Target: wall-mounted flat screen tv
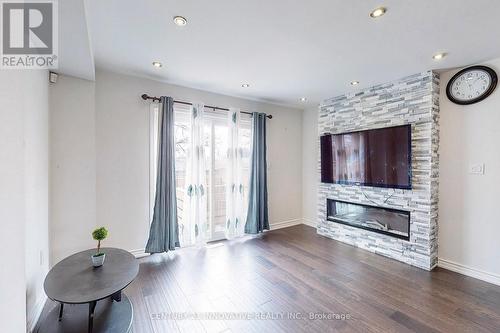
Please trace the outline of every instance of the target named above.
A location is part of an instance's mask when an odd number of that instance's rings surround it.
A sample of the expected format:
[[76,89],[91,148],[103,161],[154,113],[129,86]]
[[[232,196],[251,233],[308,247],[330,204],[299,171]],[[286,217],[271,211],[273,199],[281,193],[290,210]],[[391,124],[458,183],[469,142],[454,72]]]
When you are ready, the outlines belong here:
[[405,189],[411,189],[411,125],[404,125],[395,127],[381,128],[347,133],[322,135],[320,139],[321,149],[321,182],[326,183],[333,183]]

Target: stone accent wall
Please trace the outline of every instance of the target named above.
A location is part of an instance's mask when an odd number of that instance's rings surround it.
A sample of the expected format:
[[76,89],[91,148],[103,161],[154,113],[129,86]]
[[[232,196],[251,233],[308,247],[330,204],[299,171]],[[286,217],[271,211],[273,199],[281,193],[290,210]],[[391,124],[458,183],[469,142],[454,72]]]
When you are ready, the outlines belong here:
[[[437,73],[428,71],[403,78],[394,82],[378,85],[362,91],[351,93],[325,100],[319,110],[318,130],[320,136],[329,133],[337,133],[410,124],[412,128],[412,190],[404,190],[334,184],[324,184],[320,182],[320,164],[318,160],[318,234],[362,248],[430,271],[437,264],[438,176],[439,157],[438,153],[439,135],[439,77]],[[332,222],[326,219],[326,198],[336,199],[358,203],[406,210],[410,210],[410,240],[406,241],[388,236]]]

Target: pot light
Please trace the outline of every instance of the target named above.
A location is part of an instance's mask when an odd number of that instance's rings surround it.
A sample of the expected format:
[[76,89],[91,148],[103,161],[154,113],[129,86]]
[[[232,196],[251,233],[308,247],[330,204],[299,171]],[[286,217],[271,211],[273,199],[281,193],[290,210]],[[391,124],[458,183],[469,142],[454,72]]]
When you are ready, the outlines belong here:
[[246,83],[244,84],[242,84],[241,87],[246,88],[250,87],[250,84]]
[[302,102],[306,102],[307,100],[307,98],[305,97],[301,97],[300,100]]
[[161,68],[162,67],[162,63],[158,61],[154,61],[153,60],[152,65],[157,68]]
[[444,58],[447,54],[443,52],[442,53],[438,53],[432,56],[434,57],[431,57],[435,60],[440,60]]
[[352,81],[349,83],[353,86],[357,85],[361,82],[357,81]]
[[174,20],[174,23],[178,26],[185,26],[187,23],[187,19],[185,17],[179,16],[175,16],[173,20]]
[[375,18],[377,18],[385,14],[387,10],[385,7],[380,7],[375,9],[370,13],[370,17]]

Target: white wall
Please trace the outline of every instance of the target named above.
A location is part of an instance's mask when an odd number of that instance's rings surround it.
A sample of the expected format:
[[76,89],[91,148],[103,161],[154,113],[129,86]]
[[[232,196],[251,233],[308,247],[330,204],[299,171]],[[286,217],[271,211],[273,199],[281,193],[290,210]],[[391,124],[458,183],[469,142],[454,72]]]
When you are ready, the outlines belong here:
[[304,110],[302,118],[302,143],[303,157],[302,166],[303,170],[302,177],[302,207],[304,223],[316,227],[317,215],[318,171],[317,172],[318,162],[319,143],[318,134],[318,107],[315,107]]
[[45,299],[43,283],[48,267],[48,102],[47,71],[12,71],[0,71],[0,219],[2,226],[1,240],[3,249],[0,279],[0,332],[25,332],[27,325],[32,327],[38,316]]
[[49,267],[49,241],[48,236],[49,214],[49,146],[48,133],[49,121],[48,98],[48,75],[46,71],[39,71],[30,75],[23,88],[29,93],[24,97],[25,107],[25,190],[26,245],[25,250],[26,264],[26,295],[28,327],[33,328],[46,300],[46,296],[43,287],[43,283]]
[[[95,112],[95,128],[90,124],[92,120],[86,119],[83,126],[70,117],[64,118],[62,105],[72,105],[76,97],[66,93],[72,91],[80,97],[89,91],[82,92],[82,83],[75,83],[76,78],[64,77],[51,89],[51,101],[59,100],[59,105],[52,105],[51,124],[53,132],[67,131],[66,139],[72,142],[80,136],[91,142],[90,137],[95,136],[95,196],[89,188],[92,176],[90,171],[84,175],[74,169],[79,161],[93,160],[91,148],[81,147],[81,143],[61,143],[61,149],[53,149],[52,160],[66,160],[68,164],[63,174],[59,174],[57,182],[69,186],[53,186],[53,196],[61,199],[56,210],[61,210],[58,225],[67,227],[55,227],[51,229],[51,236],[54,262],[77,250],[92,246],[92,243],[71,243],[76,239],[90,239],[90,231],[96,225],[109,227],[110,235],[104,246],[115,246],[130,250],[144,249],[149,229],[148,213],[149,207],[149,111],[149,103],[139,98],[142,93],[153,95],[168,95],[180,100],[203,102],[207,104],[228,107],[239,107],[245,110],[263,112],[274,115],[268,123],[268,181],[270,220],[272,227],[276,227],[300,223],[302,219],[302,110],[241,99],[163,83],[156,81],[98,70],[96,74],[95,91],[95,110],[86,102],[75,103],[76,112],[80,115]],[[73,216],[81,211],[86,214],[85,208],[76,207],[81,202],[90,203],[92,198],[96,199],[95,222],[89,214],[88,219],[64,218],[67,212],[73,209]],[[51,169],[53,177],[60,171],[53,165]],[[78,200],[71,197],[75,193],[82,193]]]
[[15,93],[15,87],[20,87],[24,78],[13,71],[2,71],[0,75],[0,142],[1,146],[0,153],[0,177],[1,181],[0,194],[0,219],[3,231],[1,235],[2,246],[7,251],[2,251],[3,262],[10,257],[9,253],[16,254],[16,260],[11,260],[9,266],[1,265],[0,285],[0,332],[21,332],[25,327],[26,310],[25,297],[25,268],[24,249],[25,245],[24,204],[25,199],[24,186],[24,161],[23,150],[24,140],[23,133],[24,119],[23,108],[19,102],[23,96],[21,92]]
[[50,195],[51,217],[50,229],[51,241],[51,266],[70,254],[95,246],[90,233],[96,226],[96,168],[94,87],[96,83],[86,80],[60,75],[57,84],[50,84],[50,147],[51,151],[50,172],[50,183],[51,191]]
[[[452,264],[444,267],[455,269],[459,268],[469,274],[500,283],[500,220],[498,212],[500,193],[500,87],[496,88],[492,95],[479,103],[467,106],[455,105],[447,99],[445,89],[449,80],[459,69],[441,73],[440,106],[440,170],[439,213],[439,252],[440,264]],[[468,173],[470,163],[485,163],[485,175],[475,175]],[[485,63],[500,75],[500,58]]]

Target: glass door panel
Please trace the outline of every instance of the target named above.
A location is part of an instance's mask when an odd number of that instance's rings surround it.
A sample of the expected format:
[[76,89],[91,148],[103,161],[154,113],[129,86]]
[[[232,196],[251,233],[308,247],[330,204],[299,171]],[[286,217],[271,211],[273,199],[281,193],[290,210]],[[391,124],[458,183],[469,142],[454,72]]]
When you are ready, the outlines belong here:
[[180,112],[176,111],[175,116],[175,123],[174,127],[175,133],[175,164],[176,186],[177,211],[179,228],[181,233],[186,219],[184,209],[184,202],[186,199],[186,181],[187,153],[190,131],[189,114],[186,112]]
[[[225,238],[226,202],[226,173],[227,167],[226,162],[228,143],[228,136],[227,113],[214,113],[206,109],[203,144],[205,151],[205,159],[207,190],[207,216],[209,225],[207,239],[211,241]],[[189,108],[179,107],[175,110],[175,157],[178,218],[180,229],[185,221],[184,202],[186,195],[186,180],[187,152],[190,135],[190,118]],[[243,179],[245,200],[248,193],[249,172],[251,148],[251,130],[249,118],[242,118],[242,125],[240,131],[240,141],[243,151]]]
[[213,193],[212,220],[212,240],[221,239],[225,237],[226,205],[226,160],[228,144],[228,129],[227,125],[217,121],[213,121],[213,143],[214,153],[212,156],[212,161],[213,171],[212,173],[213,185],[212,189]]

